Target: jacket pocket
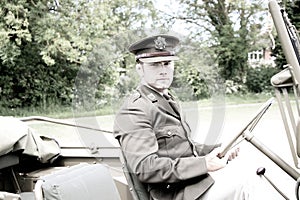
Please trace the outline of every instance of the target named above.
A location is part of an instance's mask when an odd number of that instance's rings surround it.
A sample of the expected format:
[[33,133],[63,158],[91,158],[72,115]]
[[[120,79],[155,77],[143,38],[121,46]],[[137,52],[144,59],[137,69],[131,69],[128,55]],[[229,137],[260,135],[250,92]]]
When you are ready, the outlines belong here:
[[157,138],[158,146],[159,146],[158,155],[163,156],[174,157],[178,157],[176,149],[178,150],[177,146],[178,147],[179,147],[184,144],[186,145],[188,144],[185,144],[187,141],[184,136],[184,132],[182,128],[180,126],[174,126],[176,125],[171,126],[167,126],[157,129],[155,132]]

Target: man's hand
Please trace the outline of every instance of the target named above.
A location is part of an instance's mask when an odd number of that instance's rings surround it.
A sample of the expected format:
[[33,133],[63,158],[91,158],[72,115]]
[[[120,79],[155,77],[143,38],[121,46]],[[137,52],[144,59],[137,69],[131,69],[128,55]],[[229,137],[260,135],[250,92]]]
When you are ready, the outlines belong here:
[[219,158],[215,155],[208,154],[205,158],[206,159],[206,163],[208,171],[209,172],[211,172],[216,171],[225,167],[227,162],[227,159],[221,158],[221,159]]
[[239,152],[239,148],[234,149],[234,150],[227,153],[223,158],[217,158],[218,152],[220,152],[219,148],[217,148],[205,157],[208,171],[211,172],[216,171],[225,167],[227,163],[237,157]]
[[238,156],[240,150],[239,147],[233,150],[228,152],[227,154],[228,156],[227,157],[227,161],[230,161],[234,159]]

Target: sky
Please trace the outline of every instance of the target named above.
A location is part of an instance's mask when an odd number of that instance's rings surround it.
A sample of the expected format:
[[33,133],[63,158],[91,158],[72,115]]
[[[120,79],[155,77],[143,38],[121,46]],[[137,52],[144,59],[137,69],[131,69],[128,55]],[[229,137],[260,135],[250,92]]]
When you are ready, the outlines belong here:
[[[158,10],[171,15],[177,12],[179,5],[177,1],[171,0],[152,0],[154,1],[154,5]],[[176,21],[173,27],[173,31],[175,31],[181,34],[186,35],[188,34],[187,30],[185,28],[188,26],[181,20],[176,20]]]

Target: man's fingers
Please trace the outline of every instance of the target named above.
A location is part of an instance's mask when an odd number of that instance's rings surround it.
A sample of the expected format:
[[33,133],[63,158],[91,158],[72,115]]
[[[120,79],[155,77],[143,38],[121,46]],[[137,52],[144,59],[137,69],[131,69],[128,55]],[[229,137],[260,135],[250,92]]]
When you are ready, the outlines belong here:
[[237,148],[236,149],[232,151],[229,153],[228,154],[227,160],[230,161],[234,159],[238,156],[240,150],[241,149]]

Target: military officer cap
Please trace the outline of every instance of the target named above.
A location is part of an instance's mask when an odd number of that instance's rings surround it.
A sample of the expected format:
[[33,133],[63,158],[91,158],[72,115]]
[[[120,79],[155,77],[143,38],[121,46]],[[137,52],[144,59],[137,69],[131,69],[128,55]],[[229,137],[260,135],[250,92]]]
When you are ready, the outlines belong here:
[[129,51],[134,54],[135,54],[136,58],[136,61],[140,61],[146,63],[153,62],[172,61],[180,59],[175,55],[175,51],[174,50],[178,43],[179,43],[179,39],[176,37],[170,35],[166,35],[160,34],[162,35],[158,35],[145,38],[129,46]]

